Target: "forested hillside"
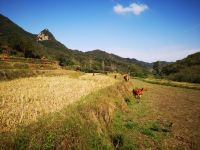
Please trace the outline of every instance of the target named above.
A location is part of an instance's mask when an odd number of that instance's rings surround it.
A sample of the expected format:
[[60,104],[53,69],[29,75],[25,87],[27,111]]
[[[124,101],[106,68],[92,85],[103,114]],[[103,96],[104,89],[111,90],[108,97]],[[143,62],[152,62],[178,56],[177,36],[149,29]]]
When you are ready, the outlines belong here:
[[85,72],[113,72],[115,71],[123,73],[129,73],[133,76],[138,76],[143,77],[148,75],[153,67],[154,73],[160,76],[165,77],[172,80],[179,81],[185,81],[189,82],[200,83],[200,53],[193,54],[182,60],[172,63],[160,61],[153,63],[148,63],[131,58],[123,58],[114,54],[110,54],[104,51],[100,50],[96,50],[85,52],[70,49],[58,41],[56,39],[52,33],[47,29],[42,30],[39,34],[34,34],[27,32],[7,18],[0,14],[0,53],[3,53],[4,49],[8,50],[10,56],[18,57],[33,58],[45,58],[49,60],[54,60],[58,61],[61,66],[66,67],[75,68],[76,66],[80,66],[81,70]]
[[196,83],[200,83],[200,52],[197,52],[197,53],[190,55],[184,59],[182,60],[176,61],[176,62],[166,66],[162,68],[162,74],[164,74],[168,78],[172,80],[179,81],[183,81]]
[[87,52],[83,52],[76,50],[72,50],[68,48],[64,45],[58,41],[56,39],[50,31],[46,29],[39,33],[48,36],[48,40],[38,40],[38,35],[27,32],[7,18],[0,14],[0,54],[5,49],[9,50],[11,56],[19,57],[34,58],[40,58],[38,59],[45,58],[51,60],[55,60],[59,61],[61,66],[69,66],[73,67],[79,65],[82,71],[91,72],[114,71],[125,73],[129,73],[136,76],[144,76],[148,73],[150,68],[152,67],[152,63],[146,63],[135,59],[123,58],[119,56],[105,52],[106,51],[96,50]]

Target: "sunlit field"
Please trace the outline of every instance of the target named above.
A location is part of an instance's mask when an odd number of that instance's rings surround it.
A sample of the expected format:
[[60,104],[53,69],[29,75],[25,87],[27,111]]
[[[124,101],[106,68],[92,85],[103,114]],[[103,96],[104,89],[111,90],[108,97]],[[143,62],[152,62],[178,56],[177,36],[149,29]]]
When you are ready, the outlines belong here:
[[173,0],[169,1],[129,0],[92,0],[88,1],[78,0],[45,1],[37,0],[32,1],[22,0],[0,0],[0,150],[200,150],[200,12],[200,0]]
[[29,122],[36,121],[40,117],[47,114],[61,110],[65,106],[78,100],[83,96],[87,95],[92,92],[96,91],[107,86],[114,84],[116,81],[115,79],[107,76],[99,75],[86,74],[78,78],[71,78],[68,76],[42,77],[23,78],[11,81],[0,82],[0,104],[1,108],[0,113],[0,130],[3,131],[15,130],[16,126],[22,123],[28,124]]

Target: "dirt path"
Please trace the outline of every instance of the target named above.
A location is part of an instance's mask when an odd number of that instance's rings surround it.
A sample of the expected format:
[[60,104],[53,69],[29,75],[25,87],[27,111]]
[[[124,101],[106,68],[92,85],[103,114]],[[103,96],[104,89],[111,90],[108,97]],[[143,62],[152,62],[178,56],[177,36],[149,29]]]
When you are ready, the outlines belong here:
[[102,75],[97,75],[93,76],[92,74],[86,74],[78,78],[71,78],[67,76],[42,77],[36,77],[19,79],[11,81],[4,82],[0,82],[0,132],[14,130],[17,125],[21,123],[27,124],[31,122],[44,115],[61,110],[65,106],[78,100],[83,96],[85,96],[92,92],[96,91],[107,86],[114,84],[117,81],[108,76]]
[[196,149],[200,148],[200,91],[196,90],[181,88],[166,86],[159,85],[146,83],[142,81],[136,80],[134,80],[134,83],[135,87],[142,87],[147,88],[147,92],[145,92],[143,99],[147,101],[152,107],[155,111],[159,113],[162,118],[170,121],[173,123],[172,130],[173,137],[172,138],[165,141],[167,145],[171,145],[173,149],[178,147],[181,149]]

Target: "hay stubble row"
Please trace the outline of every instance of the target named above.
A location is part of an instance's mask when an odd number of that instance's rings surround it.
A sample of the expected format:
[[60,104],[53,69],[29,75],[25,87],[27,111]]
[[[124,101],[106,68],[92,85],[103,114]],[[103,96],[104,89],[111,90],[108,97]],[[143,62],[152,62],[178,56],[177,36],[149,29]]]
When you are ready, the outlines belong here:
[[67,76],[41,77],[26,78],[9,81],[5,82],[0,82],[0,132],[15,130],[17,125],[22,124],[28,124],[49,113],[56,112],[60,110],[69,104],[74,102],[78,100],[83,96],[85,96],[92,92],[96,91],[107,86],[114,84],[117,81],[108,76],[100,75],[93,76],[90,74],[86,74],[76,79]]

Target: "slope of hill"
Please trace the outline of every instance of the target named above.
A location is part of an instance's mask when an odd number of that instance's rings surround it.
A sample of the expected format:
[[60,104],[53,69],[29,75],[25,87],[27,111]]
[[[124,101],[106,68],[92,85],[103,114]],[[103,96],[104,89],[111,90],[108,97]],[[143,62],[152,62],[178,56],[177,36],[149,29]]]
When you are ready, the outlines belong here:
[[176,61],[176,62],[169,65],[168,65],[162,69],[162,73],[170,79],[172,80],[179,81],[183,81],[196,83],[200,83],[200,52],[197,52],[197,53],[190,55],[184,59],[182,60]]
[[54,59],[58,60],[60,58],[59,57],[67,55],[68,56],[70,55],[68,49],[64,45],[57,41],[51,33],[44,30],[41,33],[47,32],[44,34],[48,34],[49,38],[49,40],[45,41],[39,41],[38,39],[38,35],[32,34],[28,32],[27,32],[17,25],[7,18],[2,15],[0,15],[0,47],[1,49],[5,47],[6,47],[10,50],[10,54],[13,55],[17,56],[24,57],[38,58],[45,57],[49,59]]
[[[125,72],[129,72],[131,75],[136,76],[144,76],[148,73],[150,68],[149,67],[148,65],[141,65],[141,61],[137,61],[136,59],[133,63],[133,59],[125,58],[120,57],[116,55],[107,53],[107,52],[99,50],[94,50],[85,53],[89,59],[90,58],[92,61],[94,60],[99,63],[96,65],[98,66],[100,70],[104,64],[108,64],[110,65],[105,65],[104,70],[107,71],[112,71]],[[144,61],[143,63],[145,63]],[[147,62],[146,64],[148,64]]]
[[96,57],[100,57],[110,60],[114,61],[118,62],[117,61],[125,63],[130,63],[139,65],[145,67],[150,68],[152,67],[152,63],[142,62],[144,61],[139,61],[133,58],[123,58],[111,53],[111,54],[108,53],[104,51],[98,50],[92,50],[94,51],[89,51],[85,53],[88,54],[91,56]]
[[[32,42],[35,41],[35,37],[34,35],[29,33],[25,31],[21,28],[12,22],[7,18],[3,17],[5,16],[0,15],[0,47],[4,47],[5,46],[11,49],[11,54],[16,55],[22,56],[22,52],[26,57],[25,47],[26,49],[27,50],[31,50],[33,53],[34,51],[33,45],[36,44]],[[34,57],[33,55],[32,57]]]
[[47,29],[41,31],[38,35],[27,32],[7,18],[0,14],[0,53],[2,53],[2,50],[6,48],[10,51],[10,55],[21,57],[34,58],[40,58],[44,57],[51,60],[55,60],[59,61],[61,66],[67,66],[80,65],[83,71],[89,72],[93,71],[97,72],[102,71],[117,71],[126,73],[130,72],[134,75],[142,75],[146,74],[151,66],[152,64],[139,61],[135,59],[123,58],[116,55],[105,52],[100,50],[96,50],[84,53],[84,52],[69,49],[61,43],[57,41],[51,32]]

